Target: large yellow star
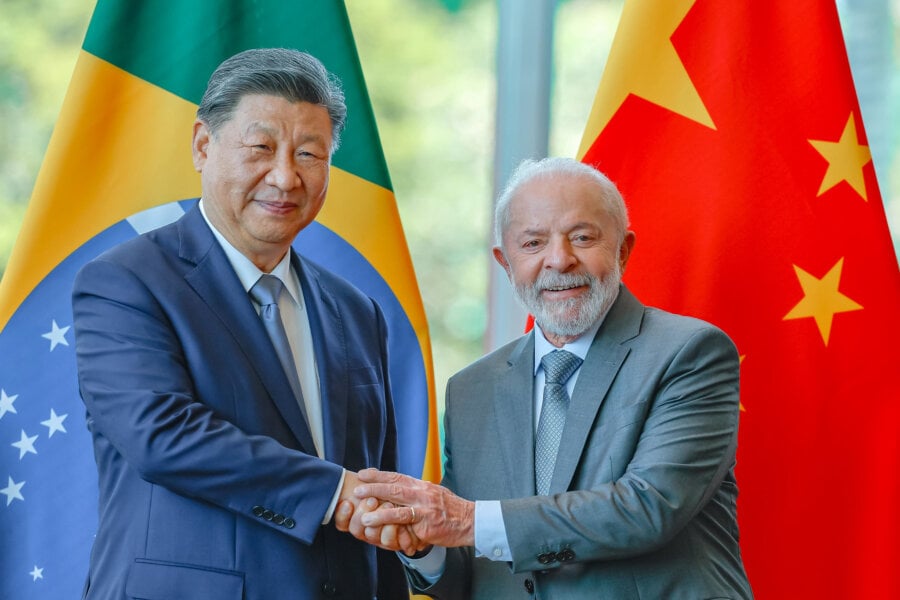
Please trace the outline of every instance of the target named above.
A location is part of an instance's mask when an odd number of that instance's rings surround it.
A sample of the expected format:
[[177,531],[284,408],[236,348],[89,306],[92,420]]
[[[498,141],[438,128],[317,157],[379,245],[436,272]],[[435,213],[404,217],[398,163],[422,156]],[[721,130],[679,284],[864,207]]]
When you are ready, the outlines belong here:
[[794,269],[804,293],[804,297],[799,303],[795,305],[783,319],[787,320],[811,317],[815,320],[824,343],[828,345],[833,318],[836,313],[859,310],[863,307],[838,291],[843,263],[842,257],[823,278],[819,279],[794,265]]
[[871,161],[871,154],[868,146],[859,144],[853,111],[851,113],[838,142],[815,140],[809,140],[812,146],[827,160],[829,164],[817,195],[818,197],[842,181],[846,181],[867,202],[867,197],[863,172],[863,167]]
[[715,125],[675,49],[670,38],[697,0],[628,0],[625,5],[585,130],[578,156],[582,157],[628,96],[633,94],[714,129]]

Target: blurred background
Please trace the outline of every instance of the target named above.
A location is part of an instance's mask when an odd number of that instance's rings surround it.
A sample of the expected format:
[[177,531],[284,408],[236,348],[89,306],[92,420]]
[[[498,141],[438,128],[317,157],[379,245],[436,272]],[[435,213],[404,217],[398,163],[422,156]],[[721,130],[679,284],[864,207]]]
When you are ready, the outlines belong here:
[[[437,403],[441,408],[447,377],[504,340],[489,334],[490,307],[489,292],[492,269],[490,229],[494,186],[497,113],[514,107],[497,107],[498,28],[505,0],[346,0],[351,22],[428,319],[433,346]],[[4,271],[96,1],[92,0],[0,0],[0,275]],[[840,0],[838,4],[853,73],[895,248],[900,247],[900,147],[900,0]],[[519,123],[522,128],[547,128],[547,154],[575,156],[622,9],[622,0],[548,0],[552,54],[548,85],[549,123]],[[189,152],[189,136],[186,132],[184,151]]]

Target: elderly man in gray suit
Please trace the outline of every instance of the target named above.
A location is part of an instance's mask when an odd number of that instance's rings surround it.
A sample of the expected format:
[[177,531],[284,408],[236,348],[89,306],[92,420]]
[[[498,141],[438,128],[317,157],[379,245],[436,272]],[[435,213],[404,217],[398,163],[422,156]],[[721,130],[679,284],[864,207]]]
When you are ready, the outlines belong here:
[[551,158],[521,163],[496,204],[494,257],[505,269],[520,301],[535,317],[534,331],[478,360],[450,379],[446,392],[444,480],[440,486],[398,474],[372,470],[361,471],[356,496],[369,499],[354,512],[349,504],[339,507],[338,527],[384,547],[414,553],[405,560],[412,591],[439,598],[514,599],[657,599],[752,598],[752,593],[740,556],[736,512],[737,488],[734,471],[739,409],[739,357],[733,344],[722,331],[707,323],[642,305],[620,281],[635,240],[622,197],[612,182],[595,169],[571,159]]

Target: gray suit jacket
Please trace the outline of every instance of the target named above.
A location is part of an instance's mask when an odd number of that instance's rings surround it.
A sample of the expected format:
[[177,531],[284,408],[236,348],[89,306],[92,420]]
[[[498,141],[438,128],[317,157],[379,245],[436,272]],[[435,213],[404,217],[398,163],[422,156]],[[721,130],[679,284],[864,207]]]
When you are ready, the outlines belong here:
[[736,511],[737,488],[734,473],[739,407],[739,359],[734,345],[723,332],[705,322],[645,307],[624,287],[593,341],[574,388],[549,496],[534,496],[533,332],[490,354],[449,379],[446,397],[444,486],[471,500],[499,500],[513,558],[511,564],[473,557],[473,549],[450,549],[445,575],[430,588],[416,590],[440,598],[637,599],[752,598],[740,555]]

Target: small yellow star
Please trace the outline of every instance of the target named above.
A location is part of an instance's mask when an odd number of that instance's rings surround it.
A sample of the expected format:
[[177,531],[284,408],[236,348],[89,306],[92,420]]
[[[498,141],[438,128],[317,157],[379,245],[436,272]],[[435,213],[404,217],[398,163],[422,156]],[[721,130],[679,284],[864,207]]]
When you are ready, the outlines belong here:
[[824,343],[828,345],[833,318],[836,313],[859,310],[863,307],[838,291],[843,263],[842,257],[823,278],[819,279],[794,265],[794,269],[804,293],[804,298],[792,308],[783,319],[787,320],[811,317],[815,320]]
[[868,146],[859,144],[854,117],[852,111],[838,142],[815,140],[808,140],[811,144],[829,163],[817,195],[819,196],[839,183],[845,181],[867,202],[863,167],[871,161],[871,154]]
[[665,2],[642,0],[630,0],[625,3],[620,21],[585,130],[578,156],[583,157],[594,141],[619,109],[627,97],[633,94],[715,130],[715,125],[671,41],[672,36],[694,4],[696,0],[669,0]]

